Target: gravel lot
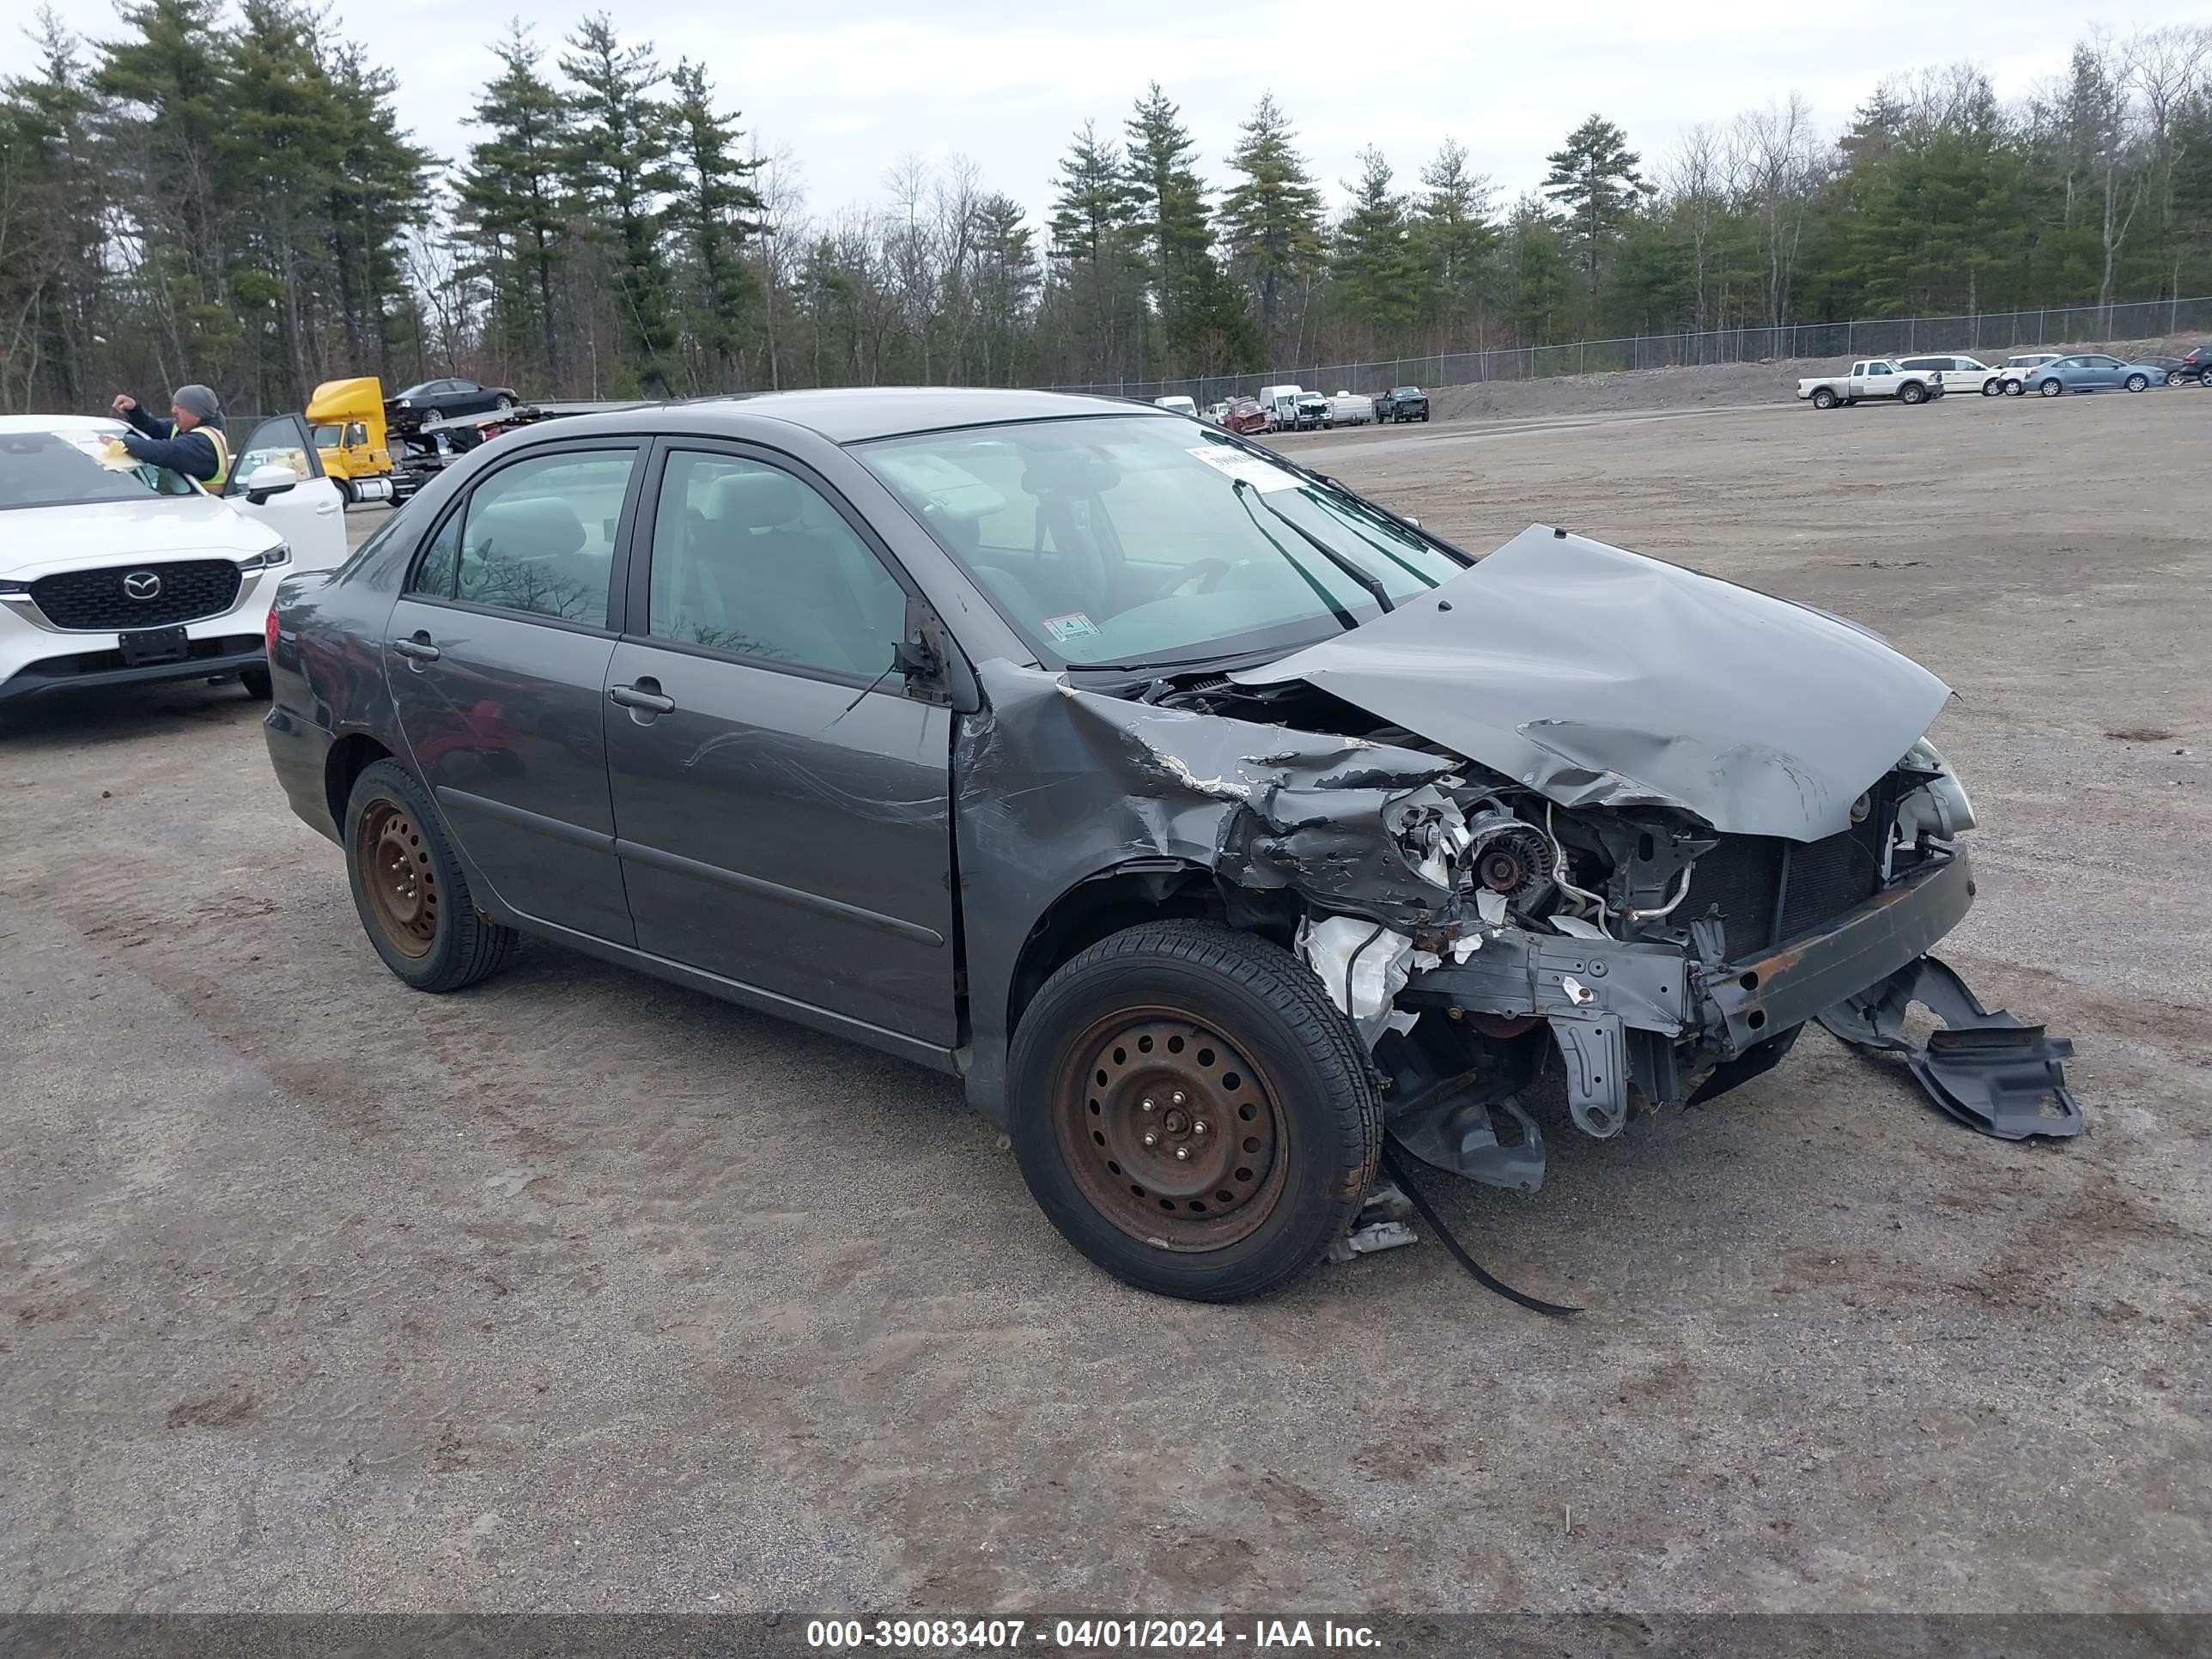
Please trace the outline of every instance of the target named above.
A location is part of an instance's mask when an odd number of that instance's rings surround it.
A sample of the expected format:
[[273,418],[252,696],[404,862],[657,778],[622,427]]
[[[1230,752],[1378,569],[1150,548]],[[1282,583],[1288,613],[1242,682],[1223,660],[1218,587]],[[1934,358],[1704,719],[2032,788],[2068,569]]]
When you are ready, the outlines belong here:
[[2212,398],[2192,389],[2146,396],[1450,423],[1286,440],[1289,447],[1480,550],[1547,520],[1858,617],[1947,676],[1960,696],[1937,730],[1980,808],[1980,902],[1947,952],[1984,997],[2074,1036],[2090,1134],[2057,1150],[1978,1139],[1815,1030],[1783,1068],[1711,1108],[1649,1120],[1602,1145],[1562,1130],[1539,1198],[1431,1182],[1479,1260],[1524,1288],[1589,1304],[1580,1322],[1547,1322],[1480,1291],[1434,1243],[1315,1273],[1287,1295],[1225,1310],[1146,1299],[1091,1271],[1032,1209],[1010,1157],[945,1080],[543,945],[477,991],[438,1000],[404,991],[361,939],[337,850],[289,817],[238,689],[192,687],[0,717],[0,1600],[14,1609],[661,1607],[1024,1613],[1440,1609],[2212,1609],[2212,1411],[2205,1365],[2212,1152],[2212,539],[2197,517]]

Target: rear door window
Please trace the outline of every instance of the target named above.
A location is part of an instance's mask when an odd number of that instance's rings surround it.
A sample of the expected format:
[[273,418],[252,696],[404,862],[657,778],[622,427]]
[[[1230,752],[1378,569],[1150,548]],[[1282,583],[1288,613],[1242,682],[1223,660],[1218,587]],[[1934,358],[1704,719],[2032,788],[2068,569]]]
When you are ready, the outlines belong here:
[[604,628],[622,507],[637,456],[634,447],[561,452],[535,456],[494,472],[476,487],[460,508],[448,515],[421,558],[410,592]]

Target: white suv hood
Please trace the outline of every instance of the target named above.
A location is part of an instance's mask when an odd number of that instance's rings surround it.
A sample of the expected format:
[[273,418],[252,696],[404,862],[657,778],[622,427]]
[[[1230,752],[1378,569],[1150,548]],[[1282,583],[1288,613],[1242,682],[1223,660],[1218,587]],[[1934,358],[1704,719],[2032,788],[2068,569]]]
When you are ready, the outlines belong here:
[[273,529],[213,497],[149,497],[146,500],[0,510],[0,578],[25,580],[60,571],[145,560],[219,556],[241,558],[266,550],[282,539]]

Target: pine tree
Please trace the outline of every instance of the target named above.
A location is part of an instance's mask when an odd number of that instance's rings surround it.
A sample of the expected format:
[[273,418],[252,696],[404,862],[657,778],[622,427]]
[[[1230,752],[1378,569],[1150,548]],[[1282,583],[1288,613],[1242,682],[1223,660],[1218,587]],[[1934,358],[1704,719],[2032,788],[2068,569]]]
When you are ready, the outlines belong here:
[[1569,135],[1563,148],[1548,157],[1550,170],[1542,186],[1547,198],[1563,204],[1591,295],[1596,292],[1607,242],[1638,198],[1652,191],[1638,171],[1641,157],[1627,149],[1625,133],[1612,123],[1595,114]]
[[1012,384],[1024,331],[1040,283],[1032,235],[1021,204],[1005,194],[985,196],[977,210],[975,296],[977,307],[982,382]]
[[313,50],[313,17],[289,0],[245,0],[241,27],[225,40],[221,94],[228,113],[216,151],[224,193],[240,204],[231,218],[229,289],[248,326],[252,384],[250,407],[296,408],[321,375],[315,286],[329,250],[322,213],[344,161],[347,116]]
[[1492,222],[1493,190],[1488,177],[1470,171],[1468,152],[1456,140],[1447,137],[1420,174],[1423,189],[1413,205],[1409,239],[1421,283],[1419,320],[1426,326],[1444,331],[1448,337],[1464,341],[1481,308],[1499,235]]
[[1335,232],[1332,270],[1337,301],[1346,312],[1384,340],[1393,340],[1414,318],[1418,297],[1406,202],[1395,191],[1394,172],[1380,150],[1371,146],[1358,152],[1363,173],[1357,185],[1346,185],[1353,203]]
[[1180,365],[1193,356],[1215,274],[1204,187],[1194,168],[1195,149],[1180,119],[1179,109],[1153,81],[1125,125],[1128,138],[1127,173],[1133,214],[1129,231],[1146,259],[1152,300],[1169,363]]
[[[329,182],[328,216],[331,255],[347,338],[349,360],[358,369],[374,365],[388,381],[401,378],[393,352],[392,324],[404,322],[410,301],[404,266],[404,238],[428,227],[430,173],[437,160],[401,128],[394,104],[397,82],[390,70],[369,64],[360,46],[349,43],[337,47],[329,65],[330,82],[342,112],[343,137],[337,176]],[[391,316],[384,310],[387,301],[395,303]]]
[[129,33],[100,45],[93,82],[105,105],[95,125],[120,185],[115,195],[124,234],[139,249],[137,289],[126,302],[145,307],[157,322],[152,349],[162,379],[196,377],[220,385],[228,376],[243,333],[225,284],[226,256],[216,163],[216,145],[228,124],[218,59],[227,38],[218,0],[143,0],[118,12]]
[[1556,223],[1535,199],[1524,197],[1516,206],[1504,242],[1510,315],[1523,338],[1535,343],[1549,343],[1558,337],[1568,298],[1569,251]]
[[1052,255],[1087,337],[1088,347],[1101,375],[1126,374],[1129,363],[1126,355],[1141,335],[1141,266],[1135,241],[1136,210],[1118,146],[1098,137],[1094,123],[1087,121],[1074,136],[1060,164],[1050,226]]
[[1259,301],[1259,329],[1266,348],[1274,347],[1280,297],[1285,285],[1310,273],[1320,258],[1322,196],[1296,147],[1291,123],[1267,92],[1242,126],[1240,140],[1228,162],[1242,180],[1224,195],[1220,216],[1224,235],[1238,268]]
[[676,190],[679,181],[669,161],[671,152],[667,109],[653,94],[665,77],[649,46],[624,46],[605,13],[587,17],[568,38],[560,67],[576,85],[568,101],[574,128],[569,157],[571,186],[612,247],[615,307],[623,334],[639,355],[637,374],[646,388],[664,394],[672,390],[666,354],[673,343],[665,270],[659,246],[662,200]]
[[542,55],[519,21],[493,49],[502,71],[486,88],[471,120],[490,135],[473,149],[458,188],[460,208],[480,253],[479,270],[489,283],[510,343],[536,334],[542,354],[539,377],[544,384],[559,386],[562,366],[555,282],[568,257],[568,191],[564,173],[573,140],[567,103],[538,70]]
[[18,322],[0,341],[0,408],[33,402],[32,389],[43,369],[61,389],[66,406],[87,406],[96,401],[94,348],[101,331],[103,288],[101,210],[106,190],[92,127],[95,102],[76,42],[51,9],[40,13],[31,38],[39,57],[38,73],[0,82],[0,313]]
[[674,98],[668,112],[678,183],[671,216],[681,228],[697,270],[698,305],[690,331],[715,362],[722,389],[733,387],[736,356],[758,284],[744,253],[747,240],[762,233],[763,203],[751,181],[761,163],[737,152],[737,113],[717,111],[713,88],[702,65],[682,59],[670,78]]

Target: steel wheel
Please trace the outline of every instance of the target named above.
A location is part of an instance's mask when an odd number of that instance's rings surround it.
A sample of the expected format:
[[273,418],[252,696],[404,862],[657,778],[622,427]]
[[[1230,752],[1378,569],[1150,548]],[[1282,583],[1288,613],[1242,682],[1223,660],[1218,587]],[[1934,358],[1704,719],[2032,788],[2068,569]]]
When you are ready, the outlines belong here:
[[439,915],[439,893],[429,848],[409,813],[395,801],[378,800],[362,814],[356,831],[356,849],[369,915],[386,943],[410,959],[427,956],[436,941]]
[[1265,1222],[1280,1193],[1288,1165],[1282,1113],[1256,1069],[1224,1037],[1171,1009],[1121,1010],[1088,1028],[1068,1048],[1069,1061],[1054,1091],[1053,1110],[1064,1160],[1086,1200],[1121,1231],[1157,1248],[1184,1252],[1217,1250],[1249,1236]]

